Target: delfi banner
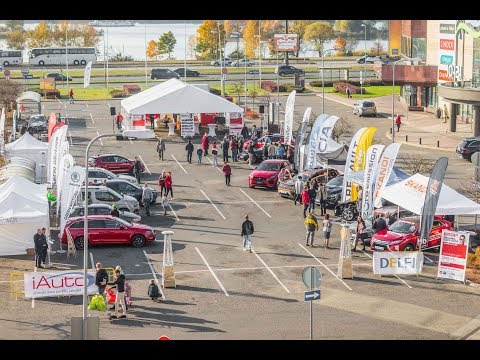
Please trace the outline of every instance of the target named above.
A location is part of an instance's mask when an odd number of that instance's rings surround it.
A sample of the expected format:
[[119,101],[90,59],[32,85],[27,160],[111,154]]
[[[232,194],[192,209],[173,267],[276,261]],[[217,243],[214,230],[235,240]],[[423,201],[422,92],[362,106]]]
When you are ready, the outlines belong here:
[[72,155],[68,153],[62,157],[59,168],[59,183],[60,185],[58,190],[57,188],[57,200],[56,204],[57,208],[57,213],[58,215],[62,196],[64,191],[64,179],[66,178],[66,174],[71,167],[75,165],[75,161]]
[[76,165],[69,168],[65,176],[64,180],[63,189],[61,197],[60,220],[60,232],[59,236],[61,237],[66,224],[69,218],[70,213],[77,203],[77,199],[86,177],[85,168]]
[[85,68],[84,75],[84,88],[88,87],[90,84],[91,71],[92,65],[92,61],[89,61],[86,66]]
[[421,274],[424,260],[423,252],[391,252],[375,251],[373,254],[373,268],[374,274],[381,275],[394,275],[398,274],[407,275],[417,275]]
[[375,176],[377,172],[377,168],[379,163],[380,156],[384,148],[384,145],[373,145],[368,148],[367,153],[367,162],[364,175],[363,190],[363,195],[361,207],[361,213],[363,218],[366,219],[372,213],[373,209],[373,193],[375,185]]
[[309,107],[305,110],[302,122],[298,129],[296,133],[295,139],[294,154],[294,165],[296,170],[300,171],[300,163],[301,155],[300,148],[303,144],[303,143],[308,126],[308,122],[310,117],[311,111],[311,107]]
[[[355,154],[354,159],[353,171],[357,171],[365,169],[367,151],[371,144],[373,139],[374,134],[378,128],[372,127],[368,127],[366,131],[362,134],[359,140],[357,150]],[[351,189],[350,201],[354,201],[357,200],[358,196],[357,190],[358,186],[352,184]]]
[[292,142],[293,126],[294,109],[296,92],[294,89],[289,95],[287,99],[285,110],[284,133],[284,144],[290,146]]
[[444,278],[456,280],[464,282],[465,280],[465,274],[466,268],[470,234],[466,232],[458,232],[447,230],[443,230],[439,256],[437,278]]
[[[24,273],[24,288],[25,298],[37,298],[62,296],[83,295],[84,277],[83,270],[70,270],[68,271],[40,272]],[[90,269],[87,273],[87,293],[90,295],[98,293],[98,288],[95,284],[95,271]]]
[[401,143],[393,143],[386,147],[378,164],[378,165],[375,177],[375,184],[373,198],[373,207],[380,207],[381,203],[380,192],[386,185],[391,174]]
[[355,154],[357,150],[359,140],[361,136],[367,129],[366,127],[359,129],[353,137],[350,143],[349,148],[347,155],[344,173],[341,201],[344,202],[350,199],[351,188],[352,182],[347,181],[347,175],[352,172],[353,172],[353,168],[354,164]]
[[4,156],[5,152],[5,141],[4,137],[5,119],[5,108],[2,108],[2,110],[0,118],[0,155],[3,156]]

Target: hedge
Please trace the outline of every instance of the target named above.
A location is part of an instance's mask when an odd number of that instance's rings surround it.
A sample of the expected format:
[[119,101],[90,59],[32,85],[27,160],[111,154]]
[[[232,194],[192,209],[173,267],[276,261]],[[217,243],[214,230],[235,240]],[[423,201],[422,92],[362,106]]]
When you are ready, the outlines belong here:
[[[364,86],[381,86],[385,84],[380,80],[376,79],[374,80],[368,80],[363,83]],[[322,87],[322,82],[316,80],[311,82],[310,81],[309,85],[315,87]],[[343,81],[346,83],[353,85],[360,86],[360,82],[358,81],[354,81],[348,80],[350,81]],[[338,81],[325,81],[324,86],[326,87],[330,87],[334,85],[332,84]]]
[[122,90],[114,89],[115,90],[111,90],[110,93],[113,99],[114,98],[122,98],[127,96],[127,94],[126,92]]
[[[261,84],[261,88],[267,91],[272,92],[277,92],[277,83],[273,81],[262,81]],[[287,91],[286,87],[283,85],[281,83],[279,87],[278,85],[278,90],[279,92],[283,92]]]
[[350,90],[350,94],[361,94],[363,89],[363,88],[360,87],[346,82],[334,82],[333,85],[334,90],[332,91],[345,94],[346,92],[347,86]]

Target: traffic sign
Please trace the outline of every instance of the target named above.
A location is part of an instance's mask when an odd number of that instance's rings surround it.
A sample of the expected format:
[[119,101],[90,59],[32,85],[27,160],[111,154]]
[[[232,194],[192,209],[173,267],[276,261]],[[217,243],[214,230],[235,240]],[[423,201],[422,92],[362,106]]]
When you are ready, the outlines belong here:
[[318,289],[316,290],[305,291],[304,294],[304,301],[308,301],[319,300],[321,297],[321,293],[320,289]]
[[22,69],[21,72],[24,76],[25,75],[29,74],[29,69]]
[[10,70],[9,71],[8,69],[4,71],[4,75],[7,77],[9,77],[11,73]]
[[311,289],[318,288],[320,285],[320,281],[321,283],[322,276],[318,268],[310,266],[307,266],[303,271],[302,275],[302,279],[307,288]]
[[222,74],[222,80],[226,80],[227,79],[227,75],[226,74]]
[[228,73],[228,69],[225,67],[223,67],[221,71],[222,74],[226,75]]

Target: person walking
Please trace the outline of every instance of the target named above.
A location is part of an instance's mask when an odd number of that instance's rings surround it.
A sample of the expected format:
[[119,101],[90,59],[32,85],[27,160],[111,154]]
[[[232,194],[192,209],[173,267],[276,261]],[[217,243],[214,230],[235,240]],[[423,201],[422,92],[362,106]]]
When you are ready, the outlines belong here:
[[266,144],[263,146],[262,154],[263,156],[263,160],[268,159],[268,157],[269,147],[272,146],[268,143],[264,143]]
[[294,205],[298,204],[297,203],[297,200],[302,205],[301,193],[303,189],[304,185],[304,183],[302,177],[303,176],[298,176],[297,180],[295,182],[294,186],[295,190]]
[[115,271],[116,279],[114,282],[109,282],[106,284],[111,285],[115,285],[117,288],[115,304],[115,315],[111,315],[110,318],[112,319],[118,318],[118,306],[121,305],[122,307],[122,314],[119,318],[126,318],[126,314],[125,293],[125,276],[123,273],[122,275],[120,270],[116,269]]
[[142,193],[142,201],[144,205],[147,217],[148,216],[150,216],[150,206],[153,199],[153,192],[151,188],[149,188],[147,183],[145,183],[144,186]]
[[[314,236],[315,232],[318,228],[318,221],[313,212],[310,212],[305,219],[304,224],[306,228],[307,232],[306,233],[306,246],[310,246],[313,247]],[[309,237],[310,239],[310,244],[309,241]]]
[[142,164],[141,163],[137,156],[135,156],[135,158],[133,166],[133,171],[134,175],[136,178],[139,184],[141,183],[141,179],[140,177]]
[[317,195],[317,192],[315,188],[315,181],[312,181],[310,184],[308,191],[310,202],[308,212],[311,213],[315,213],[315,203]]
[[276,151],[276,158],[279,159],[285,159],[285,149],[283,145],[284,144],[281,144],[277,146]]
[[158,154],[159,160],[164,160],[164,151],[166,150],[165,141],[163,138],[159,138],[157,144],[156,150]]
[[108,278],[108,274],[106,270],[102,268],[102,264],[100,262],[96,263],[96,270],[95,285],[97,285],[99,295],[103,295],[107,284]]
[[117,208],[116,204],[112,204],[112,209],[110,213],[111,216],[118,217],[120,216],[119,210]]
[[250,143],[248,147],[249,160],[249,164],[252,165],[253,165],[254,161],[254,147],[255,149],[254,142],[252,141],[250,141]]
[[123,116],[119,111],[116,117],[116,121],[117,129],[120,130],[121,130],[122,126],[123,118]]
[[230,147],[232,154],[232,160],[233,162],[237,162],[238,161],[237,157],[238,151],[238,144],[236,136],[235,136],[231,139],[230,143]]
[[171,196],[169,200],[173,200],[173,185],[172,178],[170,170],[166,175],[165,180],[165,187],[166,191],[165,192],[165,196],[168,196],[169,191]]
[[212,149],[213,161],[212,166],[217,167],[218,165],[218,151],[216,142],[215,141],[212,145]]
[[200,146],[197,150],[197,163],[199,164],[203,163],[202,162],[203,151],[201,147]]
[[320,183],[319,188],[320,200],[321,214],[323,217],[326,213],[327,207],[327,197],[328,195],[324,184],[322,183]]
[[310,199],[308,191],[308,186],[306,185],[305,184],[303,190],[301,194],[301,198],[303,205],[304,208],[303,213],[304,218],[306,218],[306,213],[310,205]]
[[185,149],[187,152],[187,162],[191,164],[192,162],[192,156],[194,149],[194,147],[191,141],[192,140],[188,140],[188,144],[187,142]]
[[225,177],[226,186],[230,186],[231,170],[231,169],[230,165],[226,162],[224,162],[224,164],[222,167],[222,172],[224,173]]
[[164,169],[159,177],[158,182],[159,187],[160,185],[160,196],[161,198],[165,190],[166,193],[165,184],[165,182],[166,172]]
[[69,95],[69,102],[70,104],[74,104],[74,95],[73,90],[74,89],[70,88]]
[[347,98],[350,99],[351,97],[351,92],[349,86],[347,86],[346,91]]
[[221,145],[222,147],[223,162],[228,162],[229,160],[229,154],[228,152],[229,148],[229,144],[228,139],[226,136],[223,140]]
[[274,159],[275,157],[276,149],[275,147],[275,143],[270,143],[268,149],[268,159]]
[[323,227],[324,241],[324,245],[327,250],[329,243],[329,242],[332,226],[332,222],[330,219],[330,215],[328,214],[326,214],[323,221]]
[[246,216],[245,214],[245,219],[241,226],[241,235],[243,239],[243,250],[246,251],[252,252],[252,235],[254,232],[254,227],[253,222],[249,220],[249,218],[248,213]]
[[449,119],[449,114],[448,109],[446,104],[444,104],[443,114],[444,122],[444,124],[445,122],[446,124]]
[[397,132],[401,131],[400,130],[401,122],[401,118],[400,114],[397,114],[395,121],[395,123],[397,127]]
[[201,143],[204,154],[206,156],[208,155],[209,141],[208,135],[206,132],[202,138]]
[[360,240],[362,243],[363,247],[362,251],[365,251],[365,245],[364,241],[365,237],[365,223],[361,215],[360,217],[360,214],[357,218],[356,233],[355,242],[354,246],[353,251],[356,251],[357,245]]
[[161,199],[161,204],[163,208],[164,212],[164,216],[168,215],[167,214],[167,210],[170,205],[168,199],[166,195],[164,195]]
[[241,136],[244,138],[242,139],[247,139],[249,132],[247,127],[245,123],[244,123],[242,128],[241,131]]

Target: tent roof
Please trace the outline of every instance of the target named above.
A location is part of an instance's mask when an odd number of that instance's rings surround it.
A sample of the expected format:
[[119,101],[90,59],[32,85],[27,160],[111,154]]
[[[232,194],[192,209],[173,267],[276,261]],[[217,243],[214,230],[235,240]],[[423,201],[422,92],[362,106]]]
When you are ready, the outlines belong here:
[[[425,196],[426,189],[428,185],[429,178],[419,174],[414,175],[393,185],[384,188],[380,194],[382,198],[398,205],[417,214],[421,214]],[[480,214],[480,204],[477,203],[462,195],[443,183],[441,190],[435,215],[453,215]]]
[[[398,168],[394,166],[391,173],[387,183],[386,186],[392,185],[410,177],[410,175],[402,171]],[[360,170],[358,171],[352,172],[347,174],[346,177],[347,177],[347,181],[351,181],[357,184],[358,184],[362,185],[364,180],[364,174],[365,170]]]
[[4,146],[8,154],[9,151],[22,150],[31,150],[34,152],[48,149],[48,143],[36,139],[26,131],[25,134],[15,141],[7,144]]
[[121,101],[121,105],[126,112],[131,114],[180,113],[214,113],[245,112],[242,108],[221,97],[176,79],[171,79],[164,82],[139,93],[131,96]]
[[39,103],[41,102],[41,96],[39,93],[31,91],[26,91],[22,93],[21,93],[19,97],[16,100],[16,102],[31,101]]

